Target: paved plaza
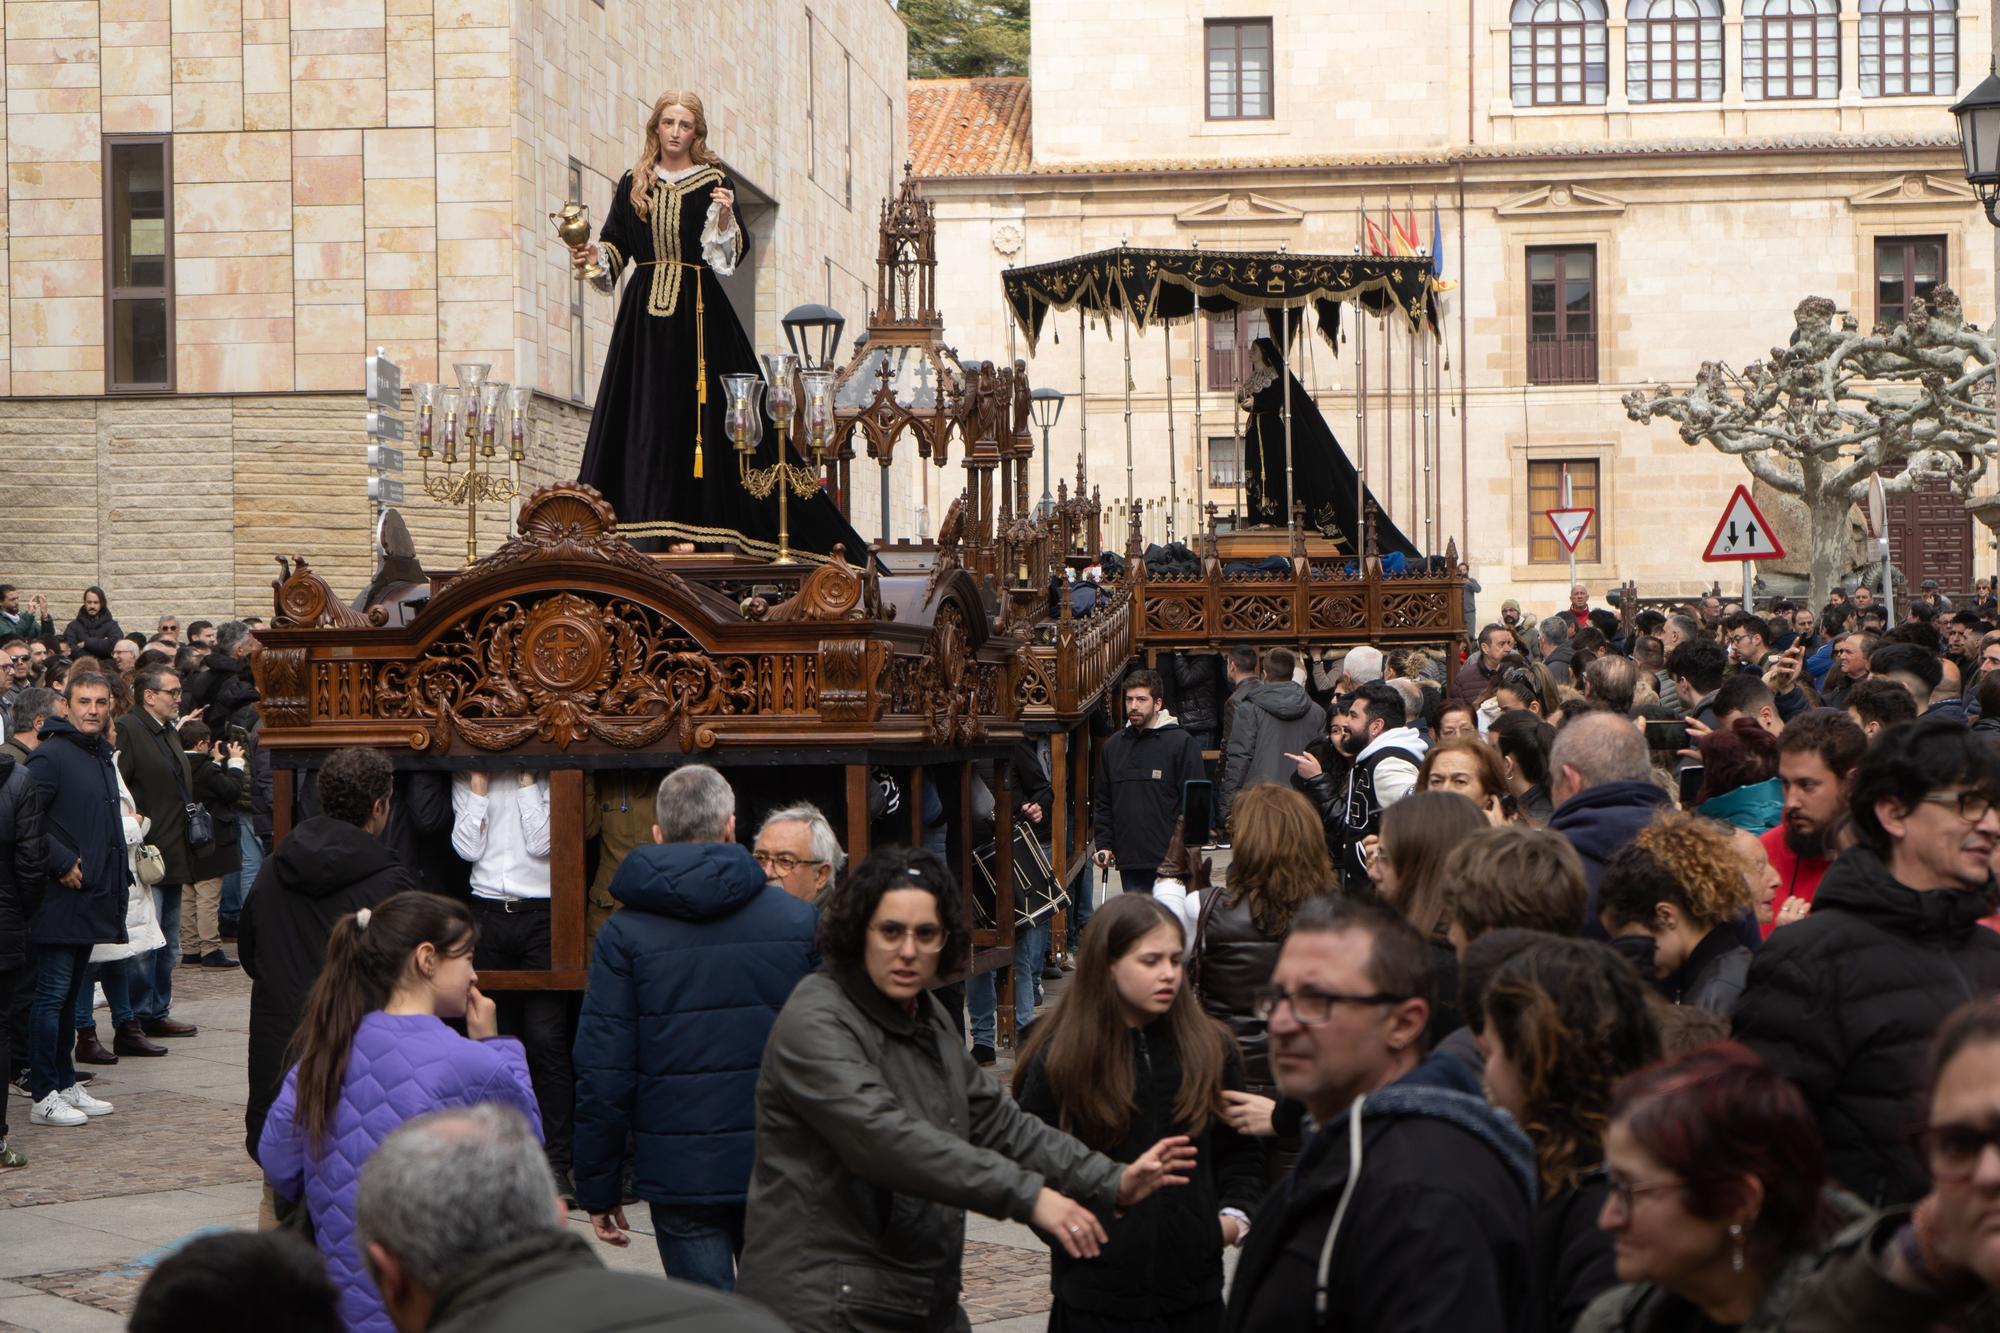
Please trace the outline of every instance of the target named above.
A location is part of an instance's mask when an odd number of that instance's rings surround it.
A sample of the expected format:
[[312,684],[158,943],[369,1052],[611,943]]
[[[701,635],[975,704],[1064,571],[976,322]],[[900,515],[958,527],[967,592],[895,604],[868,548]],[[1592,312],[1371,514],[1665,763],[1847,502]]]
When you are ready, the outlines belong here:
[[[176,974],[174,1014],[201,1027],[198,1037],[171,1042],[171,1056],[126,1060],[99,1072],[92,1092],[116,1104],[113,1116],[68,1129],[31,1126],[26,1099],[13,1096],[8,1105],[11,1141],[31,1159],[29,1168],[0,1174],[0,1333],[23,1328],[44,1333],[89,1333],[121,1329],[147,1273],[175,1246],[208,1230],[256,1226],[261,1174],[243,1149],[249,980],[241,973],[181,968]],[[965,1263],[965,1303],[975,1327],[1008,1333],[1043,1329],[1049,1302],[1047,1248],[1024,1226],[971,1217]],[[660,1271],[644,1205],[627,1210],[636,1235],[626,1251],[594,1243],[609,1266],[656,1274]],[[570,1223],[580,1236],[592,1235],[580,1213]],[[100,1032],[108,1037],[108,1020],[100,1010]]]

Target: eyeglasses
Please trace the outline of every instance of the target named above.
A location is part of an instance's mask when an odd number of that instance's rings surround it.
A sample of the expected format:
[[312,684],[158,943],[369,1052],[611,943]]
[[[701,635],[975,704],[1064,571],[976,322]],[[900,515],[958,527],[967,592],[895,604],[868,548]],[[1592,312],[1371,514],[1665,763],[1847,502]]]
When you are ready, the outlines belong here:
[[1995,799],[1991,794],[1975,790],[1955,793],[1942,793],[1927,795],[1919,799],[1925,803],[1932,803],[1954,808],[1961,819],[1973,824],[1980,822],[1995,805]]
[[1406,997],[1384,994],[1346,994],[1320,991],[1309,987],[1290,993],[1271,985],[1254,990],[1251,999],[1251,1009],[1254,1016],[1268,1022],[1281,1003],[1289,1003],[1294,1019],[1303,1026],[1316,1026],[1327,1022],[1337,1004],[1378,1005],[1401,1003]]
[[155,693],[170,697],[177,698],[181,696],[183,692],[181,687],[175,687],[170,689],[166,688],[151,689],[147,693]]
[[1970,1124],[1948,1124],[1931,1126],[1917,1135],[1917,1140],[1935,1180],[1958,1181],[1968,1178],[1976,1171],[1987,1147],[2000,1147],[2000,1122],[1983,1126]]
[[1628,1215],[1632,1213],[1635,1199],[1649,1194],[1681,1189],[1681,1183],[1677,1181],[1666,1181],[1647,1184],[1638,1184],[1611,1176],[1607,1181],[1607,1192],[1609,1197],[1617,1201],[1622,1212]]
[[936,953],[942,950],[946,937],[943,927],[935,923],[925,923],[912,927],[900,922],[886,922],[871,925],[870,930],[883,944],[891,949],[899,949],[906,937],[913,939],[918,951],[924,953]]
[[762,851],[753,851],[752,855],[754,860],[768,871],[775,871],[781,875],[788,875],[802,867],[817,867],[827,863],[822,860],[810,860],[801,858],[789,853],[773,853]]
[[8,659],[9,663],[15,666],[19,666],[27,664],[30,660],[29,654],[9,654]]

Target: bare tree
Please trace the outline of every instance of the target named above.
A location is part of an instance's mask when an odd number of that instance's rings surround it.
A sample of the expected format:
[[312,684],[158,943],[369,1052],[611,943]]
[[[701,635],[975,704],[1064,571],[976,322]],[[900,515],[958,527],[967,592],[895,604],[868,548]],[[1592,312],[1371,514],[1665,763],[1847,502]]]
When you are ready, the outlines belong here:
[[1704,362],[1690,388],[1680,392],[1667,385],[1627,394],[1622,401],[1632,421],[1671,418],[1686,444],[1708,443],[1721,452],[1739,457],[1753,476],[1779,492],[1799,497],[1810,519],[1810,597],[1818,606],[1842,574],[1852,507],[1865,498],[1868,479],[1900,464],[1904,470],[1884,482],[1889,495],[1907,494],[1923,480],[1944,479],[1965,496],[1994,457],[1994,338],[1964,321],[1961,302],[1942,285],[1927,299],[1914,301],[1904,322],[1863,334],[1850,314],[1835,325],[1833,301],[1810,296],[1795,308],[1796,330],[1789,345],[1738,371],[1719,361]]

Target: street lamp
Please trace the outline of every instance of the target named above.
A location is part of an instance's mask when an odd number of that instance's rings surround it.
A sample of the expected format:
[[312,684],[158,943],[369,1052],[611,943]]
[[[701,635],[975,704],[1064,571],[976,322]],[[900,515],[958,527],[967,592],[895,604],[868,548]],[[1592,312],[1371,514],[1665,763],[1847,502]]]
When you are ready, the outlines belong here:
[[1066,396],[1059,390],[1039,386],[1030,393],[1030,409],[1032,418],[1043,434],[1043,461],[1044,489],[1037,511],[1037,516],[1047,520],[1053,513],[1055,506],[1050,480],[1050,457],[1049,434],[1059,417]]
[[800,358],[802,370],[833,370],[845,321],[844,316],[829,306],[814,303],[798,306],[786,314],[781,321],[792,353]]
[[2000,75],[1991,64],[1988,76],[1950,109],[1958,123],[1966,180],[1975,187],[1990,223],[2000,227],[2000,216],[1996,216],[1996,201],[2000,201]]

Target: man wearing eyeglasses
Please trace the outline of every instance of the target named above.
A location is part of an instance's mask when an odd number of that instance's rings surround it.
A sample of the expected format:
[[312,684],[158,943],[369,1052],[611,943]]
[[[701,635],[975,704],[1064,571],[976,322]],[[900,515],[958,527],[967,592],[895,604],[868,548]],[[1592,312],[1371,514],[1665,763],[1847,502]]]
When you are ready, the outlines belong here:
[[31,657],[29,645],[21,639],[11,639],[0,643],[0,741],[12,736],[18,725],[15,712],[16,699],[29,684]]
[[195,801],[192,768],[180,743],[177,728],[182,692],[181,678],[169,668],[155,666],[139,672],[133,683],[136,707],[119,718],[116,725],[118,765],[140,814],[151,821],[145,841],[161,850],[166,874],[152,889],[166,946],[130,960],[134,1022],[116,1032],[115,1054],[155,1055],[165,1053],[147,1038],[192,1037],[197,1027],[170,1018],[174,968],[178,964],[182,889],[190,880],[189,808]]
[[846,857],[830,824],[818,807],[804,802],[771,811],[760,825],[751,854],[772,883],[807,904],[815,903],[840,873]]
[[767,1037],[795,984],[818,966],[815,909],[775,883],[736,837],[736,796],[720,772],[703,765],[682,765],[661,781],[655,803],[654,843],[628,853],[610,884],[610,894],[621,904],[598,934],[574,1046],[576,1086],[573,1151],[575,1195],[602,1241],[621,1247],[630,1244],[621,1203],[621,1174],[629,1132],[637,1137],[634,1193],[650,1205],[655,1236],[668,1277],[733,1291],[755,1144],[755,1087]]
[[1375,902],[1320,896],[1298,911],[1268,985],[1253,995],[1252,1010],[1267,1023],[1273,1074],[1283,1095],[1304,1105],[1314,1129],[1291,1177],[1274,1189],[1252,1228],[1234,1278],[1225,1327],[1231,1333],[1287,1333],[1325,1328],[1452,1330],[1456,1333],[1522,1333],[1534,1325],[1530,1249],[1537,1176],[1534,1151],[1519,1127],[1480,1098],[1477,1078],[1456,1058],[1422,1055],[1431,980],[1430,946],[1404,916]]
[[1819,884],[1810,915],[1775,932],[1756,957],[1734,1019],[1736,1034],[1800,1087],[1820,1117],[1830,1174],[1857,1196],[1874,1205],[1907,1205],[1922,1194],[1927,1177],[1908,1132],[1923,1086],[1927,1044],[1947,1015],[1966,999],[2000,990],[2000,936],[1978,925],[1993,909],[1992,860],[2000,843],[2000,754],[1955,719],[1929,718],[1883,730],[1855,773],[1848,809],[1860,845],[1840,855]]

